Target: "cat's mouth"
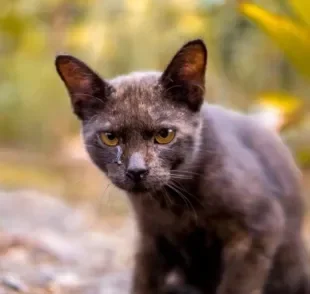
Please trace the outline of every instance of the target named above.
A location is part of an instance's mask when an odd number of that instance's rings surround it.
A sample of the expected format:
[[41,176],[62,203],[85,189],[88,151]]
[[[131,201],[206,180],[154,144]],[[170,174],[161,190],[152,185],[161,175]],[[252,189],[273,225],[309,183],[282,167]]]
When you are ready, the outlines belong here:
[[146,181],[135,182],[126,180],[127,181],[120,181],[117,179],[113,178],[111,179],[114,185],[123,190],[127,192],[134,193],[144,193],[152,191],[154,191],[154,189],[151,184]]
[[143,193],[147,192],[151,190],[150,187],[147,187],[141,183],[139,183],[134,185],[130,188],[129,192],[136,193]]
[[115,176],[111,176],[109,177],[112,181],[114,185],[123,190],[127,192],[134,193],[152,193],[161,190],[165,184],[167,184],[170,178],[168,174],[151,174],[147,175],[145,178],[139,180],[135,180],[128,177],[126,177],[122,178],[116,175]]
[[135,183],[131,183],[124,189],[131,193],[141,193],[154,192],[159,190],[162,188],[162,184],[159,182],[155,183],[147,181],[143,181]]

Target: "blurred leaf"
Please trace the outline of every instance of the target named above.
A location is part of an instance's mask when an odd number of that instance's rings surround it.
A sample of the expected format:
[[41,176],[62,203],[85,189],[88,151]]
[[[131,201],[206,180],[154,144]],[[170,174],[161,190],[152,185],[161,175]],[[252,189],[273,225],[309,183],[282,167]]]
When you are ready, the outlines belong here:
[[293,113],[297,111],[302,107],[302,103],[300,98],[288,94],[282,93],[264,93],[260,95],[259,95],[258,99],[262,105],[270,106],[274,106],[280,110],[286,115]]
[[287,127],[300,121],[303,117],[303,105],[302,100],[298,97],[284,93],[278,92],[270,92],[266,93],[263,93],[258,96],[258,104],[264,109],[274,109],[281,113],[283,120],[281,129],[287,128]]
[[299,71],[301,73],[310,78],[310,61],[309,57],[310,47],[310,29],[300,25],[285,17],[273,14],[265,10],[254,4],[241,2],[239,7],[241,12],[260,27],[263,31],[269,35],[272,39],[283,51],[288,58]]
[[27,21],[24,19],[13,13],[11,13],[0,17],[0,30],[4,32],[6,32],[15,36],[19,36],[27,25]]
[[310,1],[308,0],[288,0],[288,1],[291,6],[303,21],[309,26],[310,26]]
[[309,167],[310,165],[310,150],[307,148],[303,148],[303,149],[298,151],[297,153],[296,151],[296,157],[298,162],[304,167]]
[[203,30],[204,26],[202,19],[199,16],[199,15],[193,13],[189,13],[180,18],[179,25],[181,30],[189,34],[199,33]]

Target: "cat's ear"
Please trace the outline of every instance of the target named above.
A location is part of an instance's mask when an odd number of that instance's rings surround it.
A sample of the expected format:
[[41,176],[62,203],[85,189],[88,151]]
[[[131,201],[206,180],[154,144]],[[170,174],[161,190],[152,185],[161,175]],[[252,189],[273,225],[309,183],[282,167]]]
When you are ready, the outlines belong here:
[[193,111],[198,111],[203,101],[205,86],[205,74],[207,62],[207,50],[203,41],[199,39],[186,43],[174,56],[161,77],[161,82],[169,96],[177,101],[187,104]]
[[75,114],[82,120],[84,120],[91,116],[103,106],[106,98],[112,89],[112,87],[84,63],[75,57],[68,55],[58,55],[55,60],[55,64],[57,71],[64,83],[70,96],[73,109]]

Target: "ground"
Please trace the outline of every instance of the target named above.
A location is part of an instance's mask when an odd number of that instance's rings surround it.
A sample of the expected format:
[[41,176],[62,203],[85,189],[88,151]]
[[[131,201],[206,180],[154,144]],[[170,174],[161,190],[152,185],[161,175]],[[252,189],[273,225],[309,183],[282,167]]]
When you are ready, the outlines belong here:
[[134,239],[134,227],[131,217],[126,218],[114,225],[112,221],[104,225],[92,215],[91,211],[85,207],[79,208],[73,208],[62,200],[33,191],[10,191],[0,192],[0,294],[20,293],[37,294],[102,294],[118,294],[127,293],[130,286],[130,279],[132,263],[132,251]]

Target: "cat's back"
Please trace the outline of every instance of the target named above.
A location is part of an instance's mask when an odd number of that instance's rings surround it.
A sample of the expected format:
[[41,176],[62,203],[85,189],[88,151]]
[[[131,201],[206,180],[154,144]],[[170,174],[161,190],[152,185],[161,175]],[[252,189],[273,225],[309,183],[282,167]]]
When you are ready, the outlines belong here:
[[242,114],[219,106],[206,104],[202,109],[206,124],[211,126],[216,137],[223,151],[227,161],[237,170],[244,171],[245,181],[253,179],[257,179],[263,181],[259,184],[265,185],[274,194],[283,198],[299,198],[300,194],[300,173],[290,152],[278,134],[272,130],[267,129],[264,125],[255,118],[251,116]]

